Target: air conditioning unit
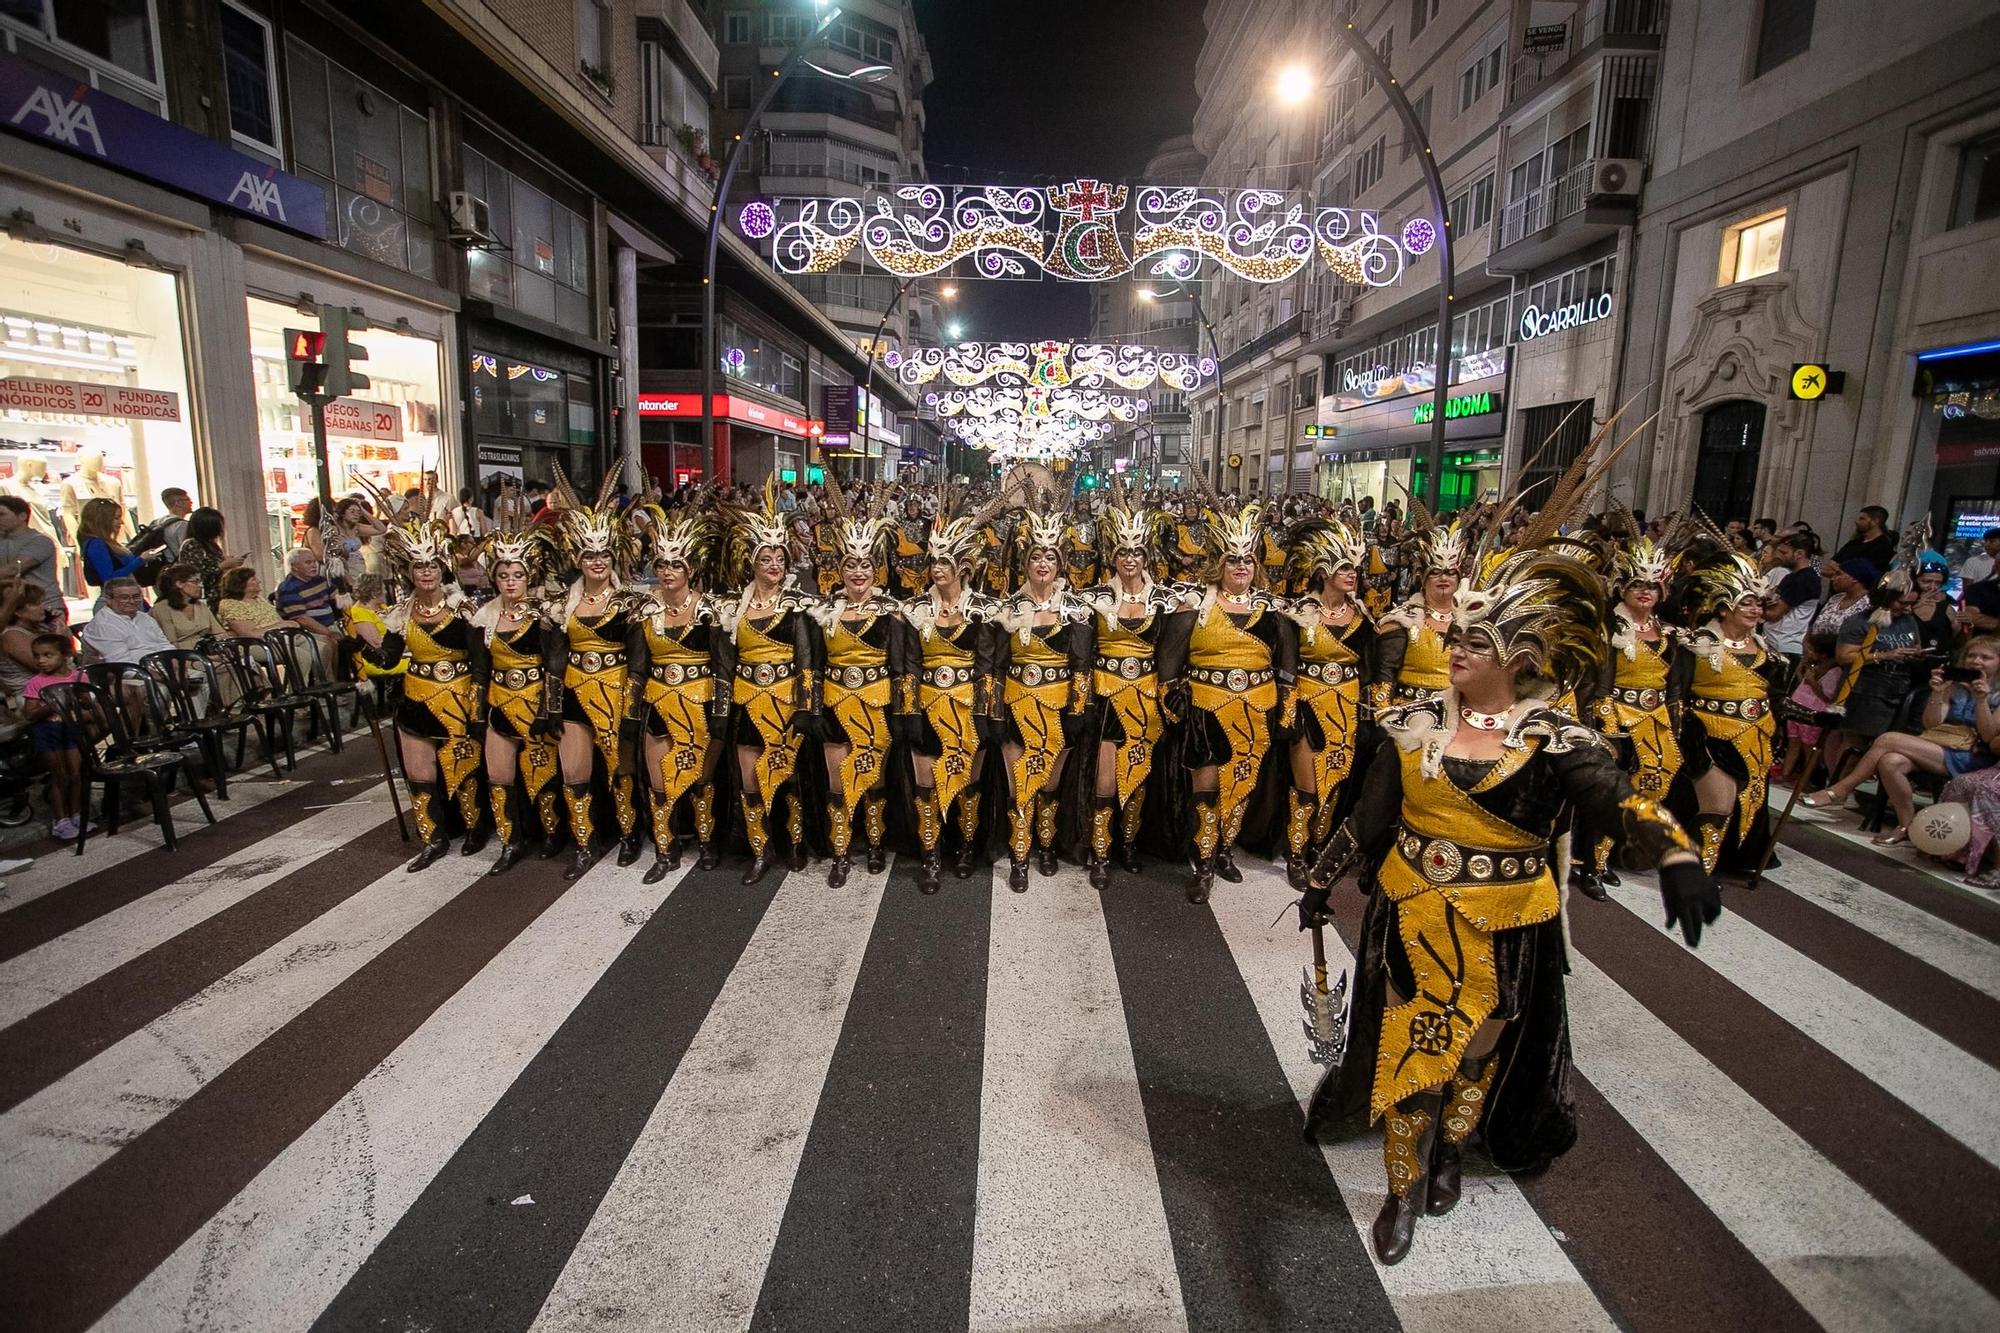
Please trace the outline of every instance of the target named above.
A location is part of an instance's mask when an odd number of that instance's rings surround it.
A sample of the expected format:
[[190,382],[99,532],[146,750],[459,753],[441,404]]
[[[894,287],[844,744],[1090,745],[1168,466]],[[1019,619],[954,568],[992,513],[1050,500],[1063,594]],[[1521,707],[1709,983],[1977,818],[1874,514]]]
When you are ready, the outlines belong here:
[[1600,159],[1592,165],[1588,195],[1593,199],[1635,199],[1640,192],[1644,162],[1638,159]]
[[464,191],[452,191],[449,200],[449,238],[454,242],[476,248],[498,244],[500,239],[493,231],[489,203],[483,199]]

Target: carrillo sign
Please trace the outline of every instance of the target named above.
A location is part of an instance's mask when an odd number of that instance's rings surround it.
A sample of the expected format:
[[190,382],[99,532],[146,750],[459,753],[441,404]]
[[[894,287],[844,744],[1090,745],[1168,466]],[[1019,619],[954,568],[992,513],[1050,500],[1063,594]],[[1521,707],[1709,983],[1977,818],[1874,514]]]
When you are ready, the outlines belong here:
[[1523,309],[1518,331],[1519,341],[1527,341],[1545,335],[1607,318],[1611,313],[1613,301],[1611,293],[1604,293],[1546,311],[1532,303]]

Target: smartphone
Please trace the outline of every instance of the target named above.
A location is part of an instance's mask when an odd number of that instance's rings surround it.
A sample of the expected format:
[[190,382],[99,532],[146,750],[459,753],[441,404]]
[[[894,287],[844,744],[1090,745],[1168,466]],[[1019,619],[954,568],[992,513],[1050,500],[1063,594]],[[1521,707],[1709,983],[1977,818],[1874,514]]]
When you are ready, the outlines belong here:
[[1949,682],[1971,683],[1979,679],[1980,674],[1978,670],[1970,667],[1948,666],[1942,668],[1943,678]]

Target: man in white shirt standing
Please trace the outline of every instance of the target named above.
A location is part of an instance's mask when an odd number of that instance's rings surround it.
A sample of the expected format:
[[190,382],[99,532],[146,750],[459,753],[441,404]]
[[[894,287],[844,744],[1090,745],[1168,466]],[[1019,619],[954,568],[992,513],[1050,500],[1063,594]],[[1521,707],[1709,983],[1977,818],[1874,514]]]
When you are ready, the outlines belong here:
[[462,488],[458,494],[458,502],[449,511],[447,517],[448,530],[453,537],[467,537],[476,539],[484,537],[490,529],[491,523],[487,515],[474,501],[474,492],[469,488]]
[[1962,564],[1958,572],[1963,586],[1968,586],[1994,578],[1996,566],[1996,558],[2000,558],[2000,528],[1988,528],[1983,535],[1982,547],[1969,556]]

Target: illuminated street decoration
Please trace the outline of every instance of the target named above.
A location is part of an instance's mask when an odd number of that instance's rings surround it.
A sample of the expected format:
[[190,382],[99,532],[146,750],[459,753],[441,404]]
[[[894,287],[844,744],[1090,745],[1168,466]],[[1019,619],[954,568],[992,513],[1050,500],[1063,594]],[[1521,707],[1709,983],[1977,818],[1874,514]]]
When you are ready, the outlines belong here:
[[1428,252],[1436,242],[1436,229],[1429,219],[1422,217],[1415,217],[1405,223],[1402,232],[1403,248],[1412,256],[1420,256]]
[[983,384],[1061,386],[1139,390],[1158,384],[1186,393],[1215,378],[1217,367],[1213,357],[1162,351],[1139,345],[1068,343],[1051,340],[1033,344],[1014,342],[958,344],[949,348],[919,347],[902,350],[893,362],[885,358],[903,384],[914,387],[942,378],[953,386],[968,387]]
[[761,240],[771,235],[776,226],[776,218],[770,204],[760,199],[752,199],[744,205],[739,215],[739,229],[746,238]]
[[1317,257],[1345,282],[1381,287],[1396,281],[1411,254],[1371,213],[1338,208],[1309,209],[1281,191],[1118,185],[1081,177],[1061,185],[1042,187],[904,185],[854,198],[781,198],[771,201],[771,229],[762,213],[739,215],[739,229],[753,240],[771,239],[774,265],[788,274],[824,274],[850,262],[868,261],[902,279],[938,274],[963,264],[982,277],[1103,281],[1136,272],[1167,280],[1191,279],[1207,261],[1249,281],[1268,284],[1293,277]]
[[967,416],[986,419],[1004,413],[1015,413],[1032,420],[1073,416],[1089,421],[1135,422],[1150,405],[1147,398],[1107,393],[1100,389],[1031,385],[1014,388],[981,387],[944,389],[925,394],[923,405],[944,418]]

